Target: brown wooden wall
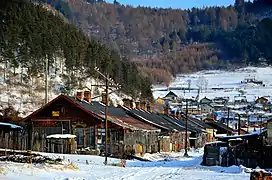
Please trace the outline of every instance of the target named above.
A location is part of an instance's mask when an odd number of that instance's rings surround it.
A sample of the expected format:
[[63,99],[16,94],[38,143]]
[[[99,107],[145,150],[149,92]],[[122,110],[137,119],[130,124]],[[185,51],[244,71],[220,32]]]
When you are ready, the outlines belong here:
[[[56,120],[69,119],[74,122],[82,122],[86,123],[91,126],[93,126],[96,124],[101,124],[101,121],[95,118],[89,114],[85,111],[81,109],[75,105],[71,103],[70,103],[64,99],[59,99],[55,101],[55,102],[48,106],[43,109],[32,117],[31,118],[32,121],[36,119],[47,119]],[[52,114],[53,111],[59,112],[59,116],[58,117],[54,117]]]

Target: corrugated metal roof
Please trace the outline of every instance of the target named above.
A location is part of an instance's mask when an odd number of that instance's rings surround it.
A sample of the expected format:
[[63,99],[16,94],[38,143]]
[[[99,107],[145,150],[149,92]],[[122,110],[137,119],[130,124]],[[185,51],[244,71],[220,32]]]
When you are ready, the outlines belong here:
[[151,113],[140,110],[136,110],[134,109],[129,111],[143,118],[143,120],[144,120],[150,123],[150,122],[157,125],[159,127],[161,127],[167,130],[174,131],[180,131],[180,132],[185,130],[184,128],[174,123],[168,121],[159,115],[155,113]]
[[131,125],[139,129],[141,129],[151,131],[155,131],[160,132],[160,129],[153,127],[147,124],[135,119],[131,117],[127,118],[129,117],[112,117],[123,122]]
[[[178,124],[184,127],[185,129],[186,124],[185,120],[179,119],[181,120],[178,120],[170,116],[162,114],[159,115],[162,116],[164,118],[170,120],[168,121],[173,121],[173,122]],[[203,129],[202,129],[191,124],[189,120],[188,122],[188,127],[189,131],[194,132],[200,133],[203,132]]]
[[[121,108],[119,108],[112,106],[108,106],[108,120],[113,123],[121,127],[133,130],[149,131],[153,131],[160,132],[160,129],[153,127],[130,116],[126,113],[126,111]],[[74,102],[81,106],[83,108],[98,115],[102,118],[104,119],[105,117],[105,105],[99,102],[94,101],[89,103],[84,101],[75,100],[75,98],[73,97],[67,97],[74,100]]]
[[189,117],[188,120],[192,123],[200,127],[200,128],[207,129],[214,129],[214,128],[207,124],[203,121],[198,119]]
[[219,127],[225,130],[233,133],[234,131],[235,133],[235,130],[220,122],[216,121],[208,121],[204,122],[211,126],[215,128],[216,130],[216,127]]
[[[132,118],[124,117],[118,117],[108,116],[108,121],[109,121],[121,127],[132,130],[137,131],[141,131],[156,132],[160,132],[160,129],[150,126],[149,125],[139,121],[131,117]],[[98,115],[102,118],[105,118],[105,116],[104,114],[100,114]]]

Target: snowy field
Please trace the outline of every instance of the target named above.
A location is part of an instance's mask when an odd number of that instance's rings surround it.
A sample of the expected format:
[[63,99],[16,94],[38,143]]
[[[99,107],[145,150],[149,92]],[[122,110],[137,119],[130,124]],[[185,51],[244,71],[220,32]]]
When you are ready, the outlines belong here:
[[[205,167],[199,165],[202,159],[203,149],[196,151],[189,151],[190,158],[183,158],[183,152],[178,153],[146,154],[144,158],[151,160],[153,162],[127,161],[127,167],[124,168],[110,165],[106,166],[103,163],[105,158],[101,157],[88,155],[60,155],[60,157],[64,157],[66,162],[72,162],[78,168],[67,168],[67,165],[62,166],[58,165],[34,165],[6,162],[0,162],[0,180],[16,180],[20,179],[29,180],[160,180],[177,179],[181,180],[185,179],[196,180],[242,180],[249,179],[250,174],[242,172],[241,168],[236,166],[225,168],[227,167]],[[121,161],[118,159],[109,158],[109,164],[115,164]],[[56,154],[49,154],[43,153],[44,155],[53,156],[59,156]]]
[[[203,71],[192,74],[186,75],[179,75],[173,82],[170,86],[170,88],[189,88],[189,80],[191,84],[190,88],[195,89],[190,92],[181,90],[171,90],[176,94],[181,97],[191,98],[197,96],[197,90],[201,85],[202,91],[200,94],[200,99],[204,97],[210,98],[212,99],[216,97],[229,97],[230,101],[234,101],[235,96],[240,96],[238,95],[246,96],[248,101],[252,101],[261,96],[270,96],[272,91],[272,67],[259,68],[253,67],[249,67],[236,70],[231,72],[227,71]],[[153,92],[154,98],[163,97],[169,92],[166,87],[158,86],[153,86]],[[243,84],[240,82],[245,80],[245,78],[254,78],[259,81],[263,81],[265,87],[260,85],[252,84]],[[216,90],[212,88],[224,88]]]

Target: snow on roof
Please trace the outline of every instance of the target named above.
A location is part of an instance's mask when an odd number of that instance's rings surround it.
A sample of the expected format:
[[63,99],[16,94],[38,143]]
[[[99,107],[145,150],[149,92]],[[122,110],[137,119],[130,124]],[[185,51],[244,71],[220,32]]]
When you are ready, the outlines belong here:
[[221,139],[237,139],[242,138],[245,137],[243,138],[247,137],[258,136],[262,134],[262,133],[266,131],[267,130],[263,130],[261,131],[257,131],[250,134],[236,135],[231,136],[219,137]]
[[214,142],[209,142],[204,145],[207,145],[220,143],[227,143],[223,141],[212,141]]
[[246,96],[238,96],[233,98],[238,101],[240,100],[244,100],[247,99]]
[[8,123],[0,122],[0,126],[7,126],[12,129],[22,129],[22,127],[14,124]]
[[76,138],[76,135],[68,134],[53,134],[49,135],[45,138],[59,139],[67,139]]
[[223,137],[227,136],[227,134],[216,134],[215,137]]

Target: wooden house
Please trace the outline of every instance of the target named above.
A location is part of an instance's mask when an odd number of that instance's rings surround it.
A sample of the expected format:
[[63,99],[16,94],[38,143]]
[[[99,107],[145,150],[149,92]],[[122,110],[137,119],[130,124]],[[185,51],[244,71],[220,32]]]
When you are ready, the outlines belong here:
[[[198,148],[202,147],[208,142],[212,141],[213,139],[213,128],[207,125],[202,121],[197,119],[193,119],[189,117],[188,120],[188,131],[190,131],[189,141],[190,143],[190,147]],[[167,115],[163,114],[165,115],[159,115],[171,122],[183,127],[184,129],[186,126],[186,121],[185,117],[175,117]]]
[[160,105],[165,104],[165,102],[163,98],[159,97],[156,99],[156,104]]
[[267,156],[267,153],[264,147],[263,139],[264,139],[265,134],[263,133],[253,133],[255,134],[250,134],[238,135],[221,137],[217,138],[221,141],[227,142],[228,144],[228,149],[227,151],[228,155],[223,157],[224,159],[222,164],[223,166],[242,165],[251,168],[255,168],[258,166],[263,168],[266,163],[266,161],[270,159],[271,161],[271,157]]
[[214,112],[215,108],[210,104],[200,104],[201,112],[201,114],[208,114]]
[[222,123],[218,121],[212,120],[205,120],[206,125],[207,124],[215,129],[216,129],[216,136],[224,136],[228,134],[229,135],[233,135],[235,134],[235,130]]
[[[128,115],[126,111],[123,108],[110,106],[108,108],[108,119],[118,125],[123,127],[123,135],[121,134],[122,139],[120,136],[120,130],[113,129],[109,129],[110,133],[109,138],[110,136],[110,152],[114,153],[122,151],[131,151],[137,153],[135,154],[153,153],[158,151],[158,136],[161,130],[157,128],[142,122],[133,117]],[[105,105],[99,102],[91,102],[89,107],[94,113],[98,114],[103,118],[105,114]],[[132,103],[130,103],[130,108],[131,106]],[[125,104],[129,105],[129,104],[125,103]]]
[[270,101],[266,98],[264,97],[258,97],[255,102],[255,103],[262,104],[266,104]]
[[209,142],[213,141],[215,137],[214,134],[215,134],[217,130],[213,127],[207,124],[203,121],[198,119],[189,117],[188,119],[189,123],[191,123],[194,127],[198,127],[201,128],[204,133],[203,133],[201,137],[202,139],[201,141],[197,142],[197,147],[202,147],[208,142]]
[[215,112],[216,111],[222,111],[227,108],[226,107],[224,104],[217,103],[215,102],[213,102],[209,104],[211,105],[209,106],[212,106]]
[[242,96],[238,95],[240,96],[235,96],[234,99],[234,105],[244,105],[248,103],[247,100],[246,96]]
[[[87,148],[104,150],[105,136],[105,103],[99,102],[92,102],[90,96],[89,92],[85,92],[83,97],[82,92],[78,92],[76,97],[61,95],[51,101],[24,119],[29,126],[29,148],[36,151],[46,151],[46,137],[51,134],[69,134],[76,135],[77,146],[79,149],[83,148]],[[125,116],[112,113],[115,109],[112,110],[113,107],[109,107],[108,120],[108,150],[111,154],[120,155],[125,152],[130,151],[137,152],[136,147],[139,143],[143,145],[151,146],[149,142],[154,140],[154,137],[159,134],[160,130],[128,116]],[[139,139],[134,137],[139,137],[135,134],[140,134]],[[149,143],[148,145],[144,143]]]
[[229,101],[229,97],[217,97],[213,99],[213,102],[219,104],[226,105]]
[[[197,115],[201,114],[201,107],[200,107],[196,105],[189,105],[188,108],[188,113],[193,115]],[[183,108],[184,113],[186,110],[186,108]]]
[[200,100],[200,104],[209,104],[213,101],[212,100],[206,97],[205,97]]
[[177,102],[178,100],[178,96],[173,92],[171,91],[163,98],[169,100],[172,102]]
[[[169,121],[162,117],[157,113],[153,113],[139,109],[126,109],[129,114],[133,117],[136,118],[141,121],[148,124],[160,129],[161,131],[159,138],[158,147],[159,145],[159,151],[162,152],[178,151],[185,148],[185,130],[184,126],[179,125],[175,123]],[[188,132],[188,136],[189,138],[191,132],[189,130]],[[188,145],[189,147],[189,142]]]
[[269,145],[272,145],[272,119],[268,121],[267,122],[267,141]]

